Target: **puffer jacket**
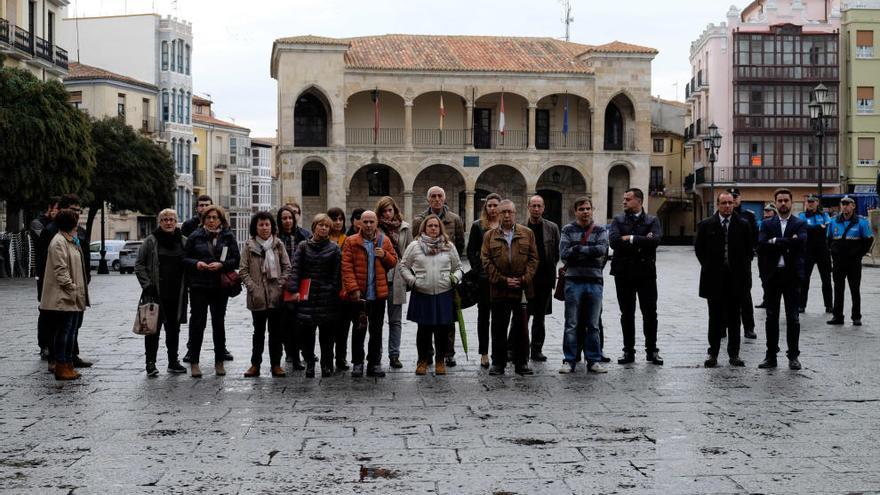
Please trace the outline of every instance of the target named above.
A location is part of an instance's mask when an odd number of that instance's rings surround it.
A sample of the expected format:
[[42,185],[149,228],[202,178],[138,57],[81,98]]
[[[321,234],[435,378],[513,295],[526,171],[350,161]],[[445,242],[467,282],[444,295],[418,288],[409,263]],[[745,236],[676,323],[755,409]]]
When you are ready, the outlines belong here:
[[560,243],[560,256],[566,266],[566,279],[577,279],[601,284],[603,280],[603,271],[607,258],[609,242],[608,231],[604,226],[596,224],[588,239],[582,244],[582,240],[589,227],[585,228],[575,221],[563,227]]
[[[509,248],[501,226],[486,232],[482,243],[481,258],[482,264],[490,284],[490,299],[495,300],[520,300],[524,288],[527,298],[532,298],[534,294],[533,281],[539,261],[535,238],[532,230],[523,225],[515,224],[512,241]],[[507,277],[520,277],[524,280],[522,289],[512,289],[507,287]]]
[[[188,270],[188,283],[191,288],[201,288],[214,289],[220,287],[220,274],[238,269],[240,262],[240,254],[237,242],[230,228],[224,228],[219,232],[216,244],[212,246],[212,242],[208,232],[203,227],[199,227],[188,237],[184,262]],[[196,266],[199,261],[207,263],[220,262],[224,247],[227,248],[226,258],[222,262],[224,267],[217,271],[205,271],[197,270]]]
[[42,310],[73,312],[80,312],[90,305],[89,300],[88,288],[82,259],[83,255],[82,251],[74,241],[70,241],[60,232],[53,237],[48,246],[41,300],[39,307]]
[[260,311],[282,307],[283,289],[290,275],[291,267],[288,255],[283,243],[276,237],[273,242],[272,247],[279,264],[280,277],[275,280],[268,279],[268,275],[262,271],[265,258],[265,250],[253,237],[246,242],[240,265],[239,274],[247,292],[247,308],[252,311]]
[[[364,246],[364,240],[360,232],[346,238],[342,251],[342,296],[348,300],[353,300],[352,294],[356,291],[361,291],[361,298],[366,297],[366,290],[368,274],[368,255]],[[385,253],[384,258],[375,258],[375,273],[376,295],[378,300],[388,299],[387,271],[397,265],[397,258],[391,241],[383,234],[377,233],[373,244],[381,238],[382,242],[382,248]]]
[[297,302],[298,319],[303,322],[317,324],[336,320],[339,316],[339,298],[341,263],[342,254],[339,247],[333,242],[326,240],[317,242],[310,240],[299,243],[293,262],[293,268],[287,289],[292,292],[298,292],[300,280],[311,279],[308,300]]
[[[162,300],[160,277],[160,271],[158,241],[152,233],[144,241],[139,249],[135,266],[135,273],[139,283],[144,291],[148,287],[152,287],[159,302]],[[187,319],[187,290],[186,277],[181,277],[181,283],[178,294],[178,303],[177,307],[178,311],[176,317],[178,323],[186,323]],[[181,246],[185,249],[187,237],[181,235]],[[149,294],[142,292],[141,299],[145,299]]]
[[420,245],[419,241],[417,240],[409,244],[397,269],[407,286],[420,293],[430,295],[435,295],[446,292],[454,288],[451,279],[452,275],[458,280],[462,279],[463,275],[459,256],[453,245],[450,244],[450,250],[441,252],[435,255],[426,255]]

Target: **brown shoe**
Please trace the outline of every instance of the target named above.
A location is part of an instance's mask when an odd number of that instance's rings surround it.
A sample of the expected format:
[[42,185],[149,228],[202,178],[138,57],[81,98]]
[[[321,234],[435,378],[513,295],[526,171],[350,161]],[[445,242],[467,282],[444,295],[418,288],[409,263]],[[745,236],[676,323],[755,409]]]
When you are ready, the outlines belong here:
[[218,376],[225,376],[226,374],[225,368],[223,362],[224,361],[219,361],[215,363],[215,374]]
[[244,377],[250,378],[253,377],[257,377],[260,375],[260,371],[258,367],[251,365],[245,373],[244,372]]
[[56,380],[63,381],[74,380],[80,378],[80,374],[75,371],[72,364],[68,363],[56,363],[54,372]]
[[50,361],[48,364],[48,372],[50,373],[54,373],[55,371],[55,363],[54,361]]
[[192,363],[191,366],[191,376],[194,378],[201,378],[202,376],[202,372],[198,363]]
[[271,373],[273,377],[284,377],[286,376],[286,372],[283,367],[277,366],[273,366],[271,369]]
[[426,361],[418,361],[415,372],[416,375],[426,375],[427,370],[428,366],[428,362]]
[[446,375],[446,365],[443,360],[438,360],[435,364],[435,375]]

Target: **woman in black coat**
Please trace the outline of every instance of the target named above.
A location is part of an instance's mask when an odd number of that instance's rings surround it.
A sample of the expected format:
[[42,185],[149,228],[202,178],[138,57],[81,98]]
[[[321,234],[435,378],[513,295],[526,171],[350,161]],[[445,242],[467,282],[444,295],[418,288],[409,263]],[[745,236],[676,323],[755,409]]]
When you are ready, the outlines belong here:
[[[294,300],[298,302],[298,313],[300,336],[303,354],[306,361],[306,377],[315,377],[315,329],[318,328],[321,351],[321,377],[333,375],[334,350],[337,314],[340,310],[339,300],[341,256],[340,248],[328,238],[334,223],[327,214],[317,214],[312,225],[312,237],[298,245],[293,262],[293,268],[288,288],[290,292],[295,293]],[[308,291],[299,292],[303,281],[308,281]]]
[[229,227],[225,212],[220,206],[212,205],[202,212],[202,226],[195,230],[187,240],[184,260],[184,264],[187,268],[191,310],[189,329],[189,348],[192,377],[197,378],[202,376],[199,360],[209,308],[211,313],[215,359],[215,371],[218,376],[225,375],[224,361],[225,337],[225,314],[230,292],[220,287],[221,274],[236,271],[240,262],[240,254],[237,242]]
[[481,358],[481,367],[489,368],[490,316],[489,283],[483,268],[481,258],[481,251],[484,233],[500,225],[496,210],[502,198],[498,193],[491,193],[486,196],[480,219],[473,222],[470,231],[467,247],[467,256],[471,269],[479,274],[480,288],[480,298],[477,305],[478,317],[478,345]]

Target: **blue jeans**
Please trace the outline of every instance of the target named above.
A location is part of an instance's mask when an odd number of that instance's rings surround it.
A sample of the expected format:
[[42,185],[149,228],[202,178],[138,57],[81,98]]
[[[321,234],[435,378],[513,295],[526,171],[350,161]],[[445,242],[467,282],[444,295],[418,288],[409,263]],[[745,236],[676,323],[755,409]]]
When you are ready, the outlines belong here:
[[77,333],[83,312],[69,311],[57,312],[57,316],[54,341],[55,359],[56,363],[62,363],[69,364],[73,362],[74,350]]
[[584,352],[586,360],[590,364],[600,362],[602,357],[599,327],[603,293],[603,285],[595,283],[567,280],[565,286],[565,320],[563,346],[564,362],[574,365],[578,358],[578,329],[586,333],[584,340]]

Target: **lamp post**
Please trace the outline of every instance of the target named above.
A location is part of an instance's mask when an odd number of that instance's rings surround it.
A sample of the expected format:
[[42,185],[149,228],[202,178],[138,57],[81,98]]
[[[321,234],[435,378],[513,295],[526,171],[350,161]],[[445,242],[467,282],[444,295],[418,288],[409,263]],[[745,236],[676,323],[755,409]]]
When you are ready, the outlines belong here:
[[809,105],[810,119],[811,125],[816,132],[816,136],[818,139],[818,159],[817,163],[818,169],[818,196],[821,204],[821,199],[823,191],[823,183],[824,141],[826,129],[830,128],[832,115],[833,117],[835,102],[828,99],[828,89],[825,85],[821,83],[813,89],[813,100]]
[[713,123],[708,127],[709,135],[702,140],[704,150],[708,153],[708,157],[710,164],[710,206],[709,211],[710,215],[714,214],[715,203],[714,188],[715,179],[714,166],[717,159],[717,154],[721,144],[721,136],[716,125]]

